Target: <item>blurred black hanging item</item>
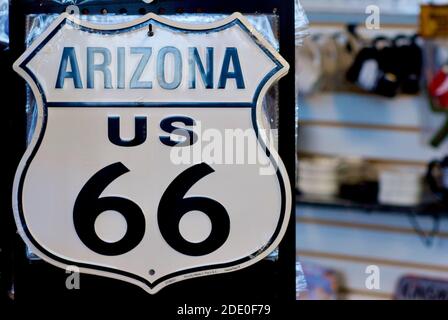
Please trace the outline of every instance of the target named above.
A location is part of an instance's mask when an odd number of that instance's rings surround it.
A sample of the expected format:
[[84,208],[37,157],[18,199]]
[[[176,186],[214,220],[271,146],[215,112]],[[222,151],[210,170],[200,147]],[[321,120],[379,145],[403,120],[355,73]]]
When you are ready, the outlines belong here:
[[374,90],[375,93],[388,97],[393,97],[397,94],[399,86],[399,77],[400,63],[398,62],[400,59],[397,49],[390,40],[384,37],[379,37],[374,40],[373,45],[378,51],[378,56],[379,74],[378,81]]
[[374,47],[367,47],[360,50],[354,61],[352,65],[348,70],[346,76],[348,81],[356,84],[364,90],[371,91],[375,88],[379,72],[378,57],[378,50]]
[[396,47],[398,59],[397,62],[400,66],[399,75],[401,91],[407,94],[417,94],[420,89],[420,83],[422,68],[422,61],[423,59],[421,47],[417,44],[417,34],[411,37],[403,35],[399,35],[394,40],[394,46]]
[[389,97],[395,96],[399,88],[397,59],[398,59],[396,49],[386,37],[378,37],[373,41],[371,46],[361,49],[354,62],[347,72],[347,80],[355,84],[364,90]]
[[432,192],[437,196],[439,200],[448,205],[448,156],[440,161],[438,160],[434,160],[429,163],[427,172],[426,179]]

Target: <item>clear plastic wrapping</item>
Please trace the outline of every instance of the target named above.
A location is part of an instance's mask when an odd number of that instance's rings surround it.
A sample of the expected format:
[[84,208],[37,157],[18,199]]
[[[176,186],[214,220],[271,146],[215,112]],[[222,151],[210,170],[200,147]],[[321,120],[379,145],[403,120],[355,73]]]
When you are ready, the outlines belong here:
[[9,43],[9,4],[8,0],[0,0],[0,44],[5,47],[7,47]]
[[[305,12],[299,0],[295,0],[295,34],[296,56],[296,67],[295,71],[296,75],[295,79],[298,80],[297,75],[297,68],[299,61],[297,61],[297,55],[298,51],[297,48],[303,45],[303,41],[309,34],[308,30],[309,22]],[[302,294],[307,291],[307,282],[300,262],[297,258],[296,265],[296,298],[299,299]],[[296,147],[298,144],[298,116],[299,112],[298,87],[296,82],[296,90],[295,94],[296,100],[295,120],[296,128]],[[296,162],[298,162],[298,157],[296,151]],[[297,180],[297,169],[296,171],[296,182]]]
[[300,46],[302,43],[303,39],[309,35],[308,28],[309,22],[305,12],[299,0],[295,0],[295,40],[296,46]]

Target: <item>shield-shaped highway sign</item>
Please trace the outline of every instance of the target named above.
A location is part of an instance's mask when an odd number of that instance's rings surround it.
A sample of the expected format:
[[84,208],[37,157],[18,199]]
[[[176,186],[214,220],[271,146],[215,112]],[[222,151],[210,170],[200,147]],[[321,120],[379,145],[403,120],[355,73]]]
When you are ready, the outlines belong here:
[[291,190],[284,167],[264,132],[262,102],[269,87],[289,70],[288,63],[254,29],[241,14],[236,13],[223,20],[207,25],[185,25],[151,14],[126,24],[112,25],[97,25],[63,14],[38,38],[14,64],[14,69],[30,84],[38,106],[37,125],[31,142],[18,168],[13,193],[15,217],[20,234],[33,253],[61,268],[76,266],[82,272],[116,278],[135,284],[152,294],[171,283],[189,278],[233,271],[250,265],[265,257],[277,247],[285,231],[291,207]]

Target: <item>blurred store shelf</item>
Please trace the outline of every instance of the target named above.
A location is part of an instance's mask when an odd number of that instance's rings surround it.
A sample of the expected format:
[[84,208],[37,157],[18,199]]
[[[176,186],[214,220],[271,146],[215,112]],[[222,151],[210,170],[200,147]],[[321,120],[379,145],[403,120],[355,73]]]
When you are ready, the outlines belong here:
[[366,8],[371,5],[375,5],[379,7],[381,11],[381,23],[391,25],[416,25],[418,21],[419,3],[421,2],[417,0],[389,0],[387,1],[381,0],[307,0],[302,0],[302,4],[307,13],[310,23],[345,23],[349,22],[353,23],[364,24],[366,16]]
[[444,215],[448,216],[448,208],[437,202],[428,202],[413,206],[406,206],[386,205],[378,203],[364,203],[338,198],[330,198],[310,196],[296,194],[296,205],[302,205],[313,206],[322,208],[335,209],[348,209],[359,210],[359,212],[368,213],[374,212],[379,213],[388,213],[392,214],[396,213],[425,215],[429,216],[434,215]]

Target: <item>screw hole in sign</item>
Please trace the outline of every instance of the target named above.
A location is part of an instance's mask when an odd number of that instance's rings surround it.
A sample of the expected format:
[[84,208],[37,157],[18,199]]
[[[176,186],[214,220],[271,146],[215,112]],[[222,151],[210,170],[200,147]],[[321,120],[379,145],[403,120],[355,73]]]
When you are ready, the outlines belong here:
[[148,27],[148,34],[147,32],[148,37],[152,37],[154,35],[153,28],[152,24],[149,24]]
[[70,5],[63,11],[66,12],[71,15],[74,15],[79,16],[80,13],[79,8],[78,6],[74,5]]

